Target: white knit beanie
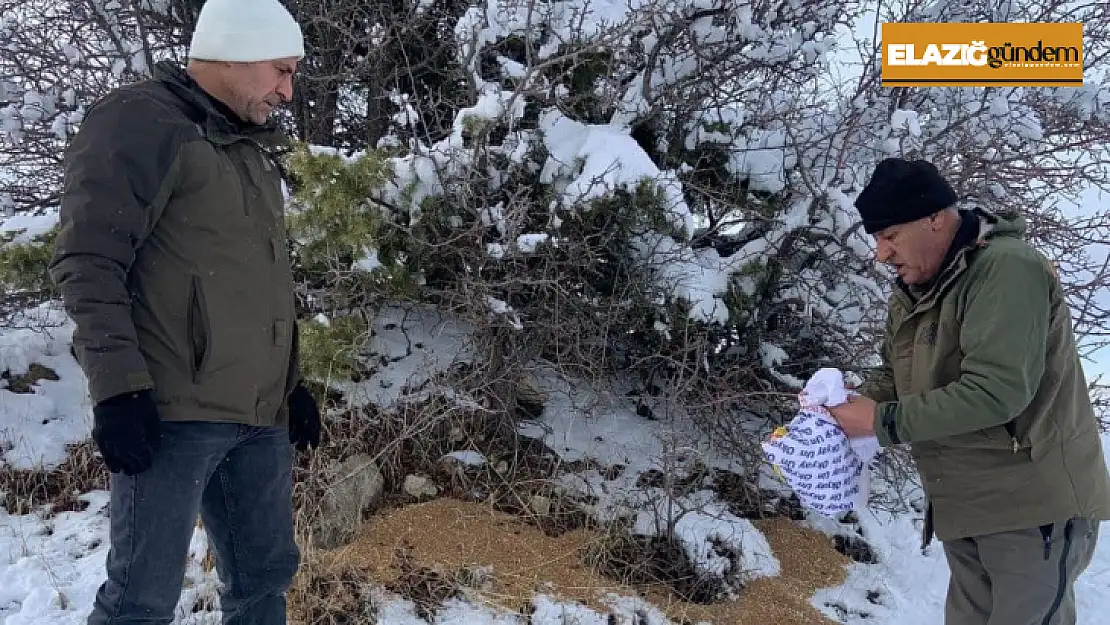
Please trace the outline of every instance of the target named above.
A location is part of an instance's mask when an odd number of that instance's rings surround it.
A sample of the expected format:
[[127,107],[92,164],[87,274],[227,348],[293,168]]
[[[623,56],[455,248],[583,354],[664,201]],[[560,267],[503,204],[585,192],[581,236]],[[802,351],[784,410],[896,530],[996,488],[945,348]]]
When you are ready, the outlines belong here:
[[301,58],[305,56],[302,30],[292,16],[278,0],[207,0],[200,11],[190,47],[189,57],[198,60],[240,62],[252,62],[291,57]]

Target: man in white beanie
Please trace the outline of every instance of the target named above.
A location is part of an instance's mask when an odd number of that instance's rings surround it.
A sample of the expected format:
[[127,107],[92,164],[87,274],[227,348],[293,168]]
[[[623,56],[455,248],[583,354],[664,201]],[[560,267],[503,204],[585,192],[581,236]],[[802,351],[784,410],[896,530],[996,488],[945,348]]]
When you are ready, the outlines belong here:
[[305,50],[299,26],[277,0],[209,0],[199,14],[186,71],[163,61],[152,79],[121,87],[92,106],[67,151],[60,229],[50,272],[75,323],[74,348],[88,381],[94,416],[93,437],[111,474],[110,539],[106,580],[99,590],[88,623],[171,623],[180,597],[190,543],[199,513],[214,551],[220,581],[222,618],[227,625],[285,624],[285,594],[300,563],[292,515],[292,449],[318,445],[321,426],[317,404],[299,376],[293,279],[286,247],[281,169],[271,152],[285,141],[269,117],[274,108],[292,98],[292,76]]

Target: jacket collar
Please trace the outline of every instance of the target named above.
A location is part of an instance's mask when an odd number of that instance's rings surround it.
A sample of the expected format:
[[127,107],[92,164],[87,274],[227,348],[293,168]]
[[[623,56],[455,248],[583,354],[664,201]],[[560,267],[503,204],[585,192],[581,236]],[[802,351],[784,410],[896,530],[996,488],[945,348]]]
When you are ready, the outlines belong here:
[[208,139],[218,143],[232,143],[244,139],[256,141],[267,148],[283,147],[286,141],[276,122],[271,121],[263,125],[255,124],[242,120],[226,105],[209,94],[185,71],[178,65],[169,61],[161,61],[156,64],[153,77],[164,84],[184,102],[191,110],[191,116]]

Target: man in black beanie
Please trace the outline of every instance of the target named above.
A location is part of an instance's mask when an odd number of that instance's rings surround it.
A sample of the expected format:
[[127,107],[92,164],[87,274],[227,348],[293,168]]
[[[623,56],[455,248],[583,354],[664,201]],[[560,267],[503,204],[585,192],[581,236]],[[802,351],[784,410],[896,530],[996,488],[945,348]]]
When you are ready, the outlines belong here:
[[880,162],[856,202],[865,230],[877,239],[876,259],[893,267],[899,276],[890,301],[881,364],[850,402],[830,409],[849,436],[876,435],[884,446],[909,443],[928,499],[923,547],[936,535],[943,543],[951,574],[945,610],[945,624],[1070,625],[1076,622],[1074,582],[1089,564],[1095,548],[1100,521],[1110,519],[1110,483],[1096,421],[1073,334],[1069,307],[1052,264],[1024,240],[1025,222],[1020,216],[957,209],[957,194],[931,163],[892,158]]

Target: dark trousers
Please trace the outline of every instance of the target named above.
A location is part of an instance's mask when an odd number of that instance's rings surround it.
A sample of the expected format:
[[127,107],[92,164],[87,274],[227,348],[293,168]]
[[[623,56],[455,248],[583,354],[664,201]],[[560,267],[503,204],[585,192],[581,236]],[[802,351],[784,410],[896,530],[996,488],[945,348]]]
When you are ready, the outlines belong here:
[[1083,518],[1075,518],[1044,527],[955,540],[944,544],[951,572],[946,608],[945,625],[1074,625],[1077,618],[1073,584],[1089,565],[1097,543],[1099,524]]
[[164,422],[162,444],[150,469],[134,477],[114,473],[111,478],[110,527],[111,541],[107,564],[107,580],[99,589],[88,624],[171,624],[182,589],[188,549],[199,512],[212,547],[221,584],[220,604],[225,625],[280,625],[286,622],[285,594],[299,565],[300,553],[294,538],[292,511],[292,450],[286,428],[266,428],[229,424],[194,422]]

